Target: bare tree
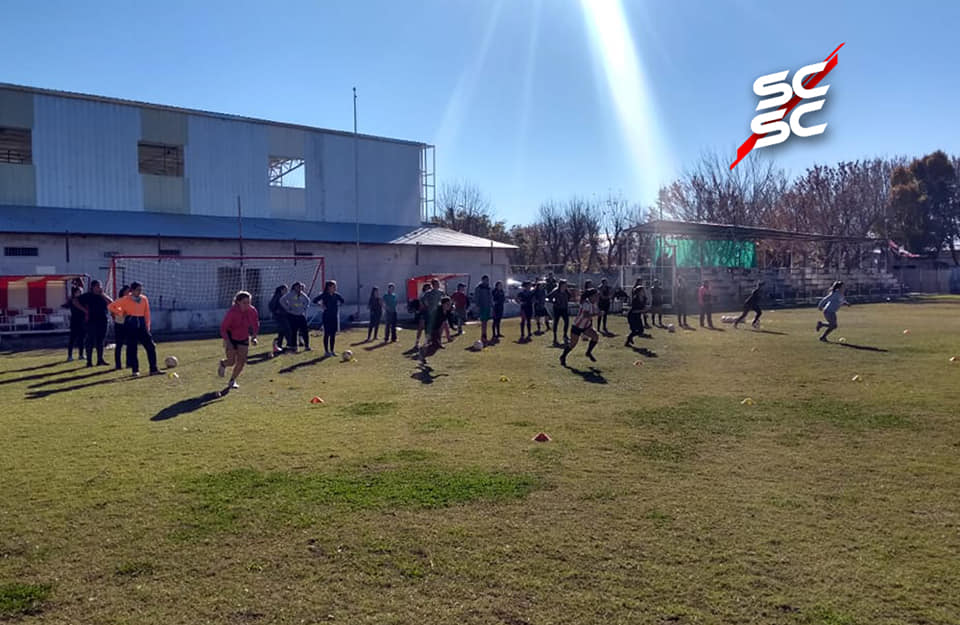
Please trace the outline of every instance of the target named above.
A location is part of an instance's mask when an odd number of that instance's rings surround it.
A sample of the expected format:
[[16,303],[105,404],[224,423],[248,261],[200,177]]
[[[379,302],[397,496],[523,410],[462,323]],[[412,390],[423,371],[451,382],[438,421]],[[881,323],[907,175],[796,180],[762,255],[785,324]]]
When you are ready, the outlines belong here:
[[496,220],[490,201],[477,185],[467,182],[443,183],[437,195],[437,204],[440,214],[434,221],[439,225],[472,235],[504,241],[509,239],[504,220]]
[[589,212],[587,200],[579,197],[574,197],[567,201],[564,211],[565,231],[564,241],[566,250],[565,254],[567,261],[575,263],[578,267],[582,266],[584,249],[588,230]]
[[567,251],[564,242],[564,216],[553,201],[548,201],[541,204],[538,215],[537,225],[541,232],[545,259],[548,264],[562,264],[568,261]]

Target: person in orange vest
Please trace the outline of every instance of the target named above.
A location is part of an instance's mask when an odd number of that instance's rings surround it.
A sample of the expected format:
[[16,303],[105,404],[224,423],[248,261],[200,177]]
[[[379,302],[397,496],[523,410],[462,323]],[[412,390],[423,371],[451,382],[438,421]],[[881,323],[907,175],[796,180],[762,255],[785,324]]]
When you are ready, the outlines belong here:
[[132,282],[128,294],[112,302],[107,308],[118,318],[123,318],[124,327],[127,343],[127,365],[132,371],[132,376],[139,377],[139,364],[137,350],[139,344],[143,346],[148,358],[150,375],[157,375],[161,373],[157,366],[156,348],[150,332],[151,325],[149,301],[147,297],[142,294],[142,284],[138,282]]

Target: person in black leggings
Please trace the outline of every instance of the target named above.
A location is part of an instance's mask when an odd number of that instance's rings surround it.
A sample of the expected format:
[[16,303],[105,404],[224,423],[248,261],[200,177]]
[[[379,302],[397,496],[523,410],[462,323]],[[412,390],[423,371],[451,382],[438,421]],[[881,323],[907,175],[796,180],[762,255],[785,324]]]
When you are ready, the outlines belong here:
[[336,335],[339,329],[339,307],[344,303],[344,299],[337,293],[337,283],[333,279],[325,283],[323,294],[314,299],[314,304],[319,303],[323,308],[322,320],[324,333],[325,356],[336,356],[335,347],[335,341]]
[[370,320],[368,326],[368,332],[367,341],[376,340],[378,335],[380,322],[382,317],[383,309],[383,301],[380,296],[378,287],[373,287],[371,293],[368,303],[370,315]]
[[504,308],[506,297],[502,281],[497,281],[492,292],[492,300],[493,304],[492,311],[492,338],[495,340],[504,336],[501,331],[501,324],[504,313]]
[[563,330],[562,335],[564,343],[569,343],[569,304],[570,294],[566,279],[560,279],[557,285],[549,295],[553,303],[553,317],[554,321],[553,334],[553,342],[554,346],[559,346],[557,331],[562,318],[563,323]]
[[268,304],[268,308],[277,326],[277,337],[273,340],[272,352],[275,354],[283,351],[283,343],[286,341],[289,345],[291,331],[287,313],[280,304],[280,300],[284,297],[289,290],[286,284],[281,284],[276,288],[273,296]]
[[[115,336],[115,370],[123,370],[123,360],[122,358],[123,350],[127,343],[127,338],[124,323],[117,315],[113,315]],[[118,294],[119,299],[123,297],[128,293],[130,287],[127,285],[123,285]]]
[[84,349],[86,318],[86,314],[79,302],[79,298],[82,294],[82,288],[78,286],[72,286],[70,298],[64,307],[70,309],[70,332],[69,337],[67,362],[73,362],[73,351],[75,346],[79,352],[79,358],[84,358]]
[[93,280],[90,284],[90,290],[77,298],[77,305],[83,309],[86,321],[86,345],[87,367],[93,367],[93,354],[95,349],[97,356],[97,366],[107,365],[103,358],[104,345],[108,324],[108,305],[113,301],[104,294],[100,280]]

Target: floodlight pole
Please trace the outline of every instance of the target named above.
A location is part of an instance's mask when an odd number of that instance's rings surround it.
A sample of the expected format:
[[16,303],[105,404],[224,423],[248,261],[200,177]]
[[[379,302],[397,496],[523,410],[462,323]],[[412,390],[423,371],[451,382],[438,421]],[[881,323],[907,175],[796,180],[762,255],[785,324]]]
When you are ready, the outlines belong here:
[[358,164],[359,160],[358,145],[357,116],[357,96],[356,87],[353,88],[354,142],[354,191],[356,228],[355,232],[356,238],[356,287],[357,297],[356,310],[357,320],[359,320],[361,301],[360,258],[360,215],[359,192],[359,177]]

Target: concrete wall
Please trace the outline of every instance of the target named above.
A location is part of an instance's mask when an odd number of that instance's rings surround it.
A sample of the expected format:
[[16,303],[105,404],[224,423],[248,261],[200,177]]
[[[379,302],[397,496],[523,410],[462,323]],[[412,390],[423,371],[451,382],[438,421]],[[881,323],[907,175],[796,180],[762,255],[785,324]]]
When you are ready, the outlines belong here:
[[[68,262],[66,237],[62,235],[3,235],[4,246],[39,247],[39,257],[0,257],[0,275],[44,273],[82,273],[107,281],[112,255],[156,255],[159,249],[177,249],[183,255],[230,256],[239,254],[239,242],[189,239],[84,236],[70,235]],[[408,278],[429,273],[467,273],[471,275],[471,285],[475,286],[484,273],[493,281],[506,279],[508,261],[505,250],[495,250],[492,265],[489,248],[420,247],[409,245],[362,245],[360,249],[361,317],[366,317],[366,302],[372,286],[379,286],[383,292],[388,282],[395,282],[401,299],[405,299],[405,282]],[[175,301],[183,287],[171,283],[149,284],[158,276],[123,276],[126,281],[137,279],[145,282],[145,291],[155,304],[158,331],[215,327],[223,311],[223,301],[208,309],[174,310],[164,311],[167,302]],[[324,257],[326,279],[337,279],[340,291],[348,303],[344,311],[345,315],[355,314],[357,298],[356,247],[351,244],[319,244],[297,243],[297,251]],[[292,256],[294,251],[291,244],[278,242],[244,241],[245,256]],[[216,268],[211,265],[210,274],[205,279],[214,284]],[[300,272],[282,280],[303,279]],[[263,290],[272,289],[274,285],[263,284]]]

